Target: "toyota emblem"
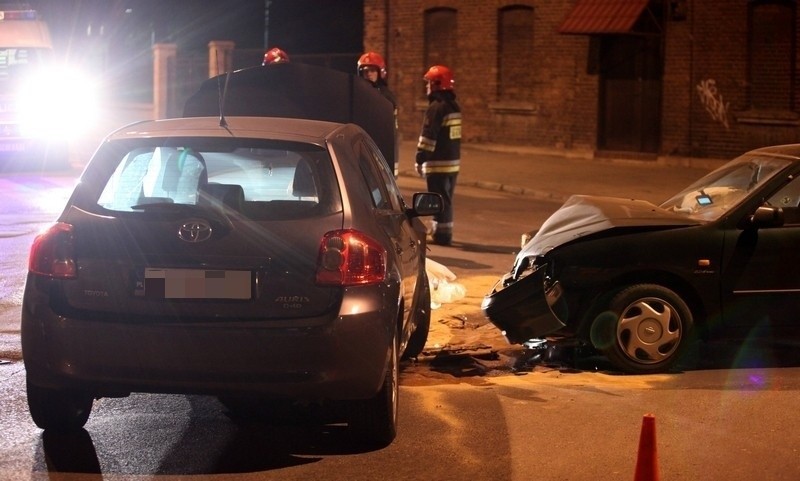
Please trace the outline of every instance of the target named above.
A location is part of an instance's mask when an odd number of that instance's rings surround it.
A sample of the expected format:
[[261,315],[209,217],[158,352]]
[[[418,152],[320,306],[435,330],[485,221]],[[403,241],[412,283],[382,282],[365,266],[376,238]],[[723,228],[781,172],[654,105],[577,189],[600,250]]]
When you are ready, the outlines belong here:
[[178,237],[185,242],[194,243],[202,242],[208,240],[212,234],[212,227],[207,221],[201,220],[191,220],[183,223],[178,230]]

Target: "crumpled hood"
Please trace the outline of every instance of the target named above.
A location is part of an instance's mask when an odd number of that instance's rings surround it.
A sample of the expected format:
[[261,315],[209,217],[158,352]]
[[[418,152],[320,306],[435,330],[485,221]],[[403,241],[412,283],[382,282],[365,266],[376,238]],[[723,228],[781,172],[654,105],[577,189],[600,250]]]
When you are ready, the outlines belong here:
[[647,201],[621,198],[579,195],[573,195],[555,212],[544,222],[536,234],[522,249],[519,256],[542,255],[554,248],[573,240],[605,230],[620,227],[647,226],[682,226],[697,225],[701,222],[682,215],[665,210]]

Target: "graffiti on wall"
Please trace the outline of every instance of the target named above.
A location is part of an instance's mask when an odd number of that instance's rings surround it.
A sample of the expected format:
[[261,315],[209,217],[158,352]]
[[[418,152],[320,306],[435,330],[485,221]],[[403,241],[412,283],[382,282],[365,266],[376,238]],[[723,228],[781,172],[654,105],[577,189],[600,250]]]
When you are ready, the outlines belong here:
[[719,122],[727,129],[729,129],[728,118],[728,112],[729,102],[724,102],[722,94],[718,91],[715,79],[707,79],[701,81],[696,87],[702,104],[707,112],[713,120]]

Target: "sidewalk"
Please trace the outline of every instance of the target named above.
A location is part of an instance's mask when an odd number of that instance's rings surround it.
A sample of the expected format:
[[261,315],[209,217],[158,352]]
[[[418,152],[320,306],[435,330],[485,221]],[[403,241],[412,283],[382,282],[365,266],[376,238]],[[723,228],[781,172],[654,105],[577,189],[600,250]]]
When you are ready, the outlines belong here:
[[[659,204],[718,166],[723,165],[727,160],[664,157],[657,160],[639,160],[595,158],[570,152],[487,144],[474,144],[464,143],[462,147],[461,169],[458,178],[458,184],[514,193],[552,201],[562,202],[573,194],[581,194],[636,198]],[[417,176],[413,166],[416,147],[415,141],[403,141],[400,147],[400,175]]]

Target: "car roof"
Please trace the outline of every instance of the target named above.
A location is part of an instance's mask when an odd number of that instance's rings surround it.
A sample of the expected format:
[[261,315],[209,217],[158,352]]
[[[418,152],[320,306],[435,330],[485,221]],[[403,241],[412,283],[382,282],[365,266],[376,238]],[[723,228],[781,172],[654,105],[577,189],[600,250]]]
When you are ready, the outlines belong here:
[[269,117],[233,117],[225,117],[225,125],[221,125],[220,117],[198,117],[143,121],[127,125],[110,134],[105,140],[114,140],[159,137],[232,137],[259,138],[302,142],[323,145],[329,136],[343,128],[345,124],[315,120]]
[[762,147],[749,152],[747,153],[753,154],[755,153],[776,155],[790,157],[794,160],[800,159],[800,144],[786,144],[782,145],[774,145]]

